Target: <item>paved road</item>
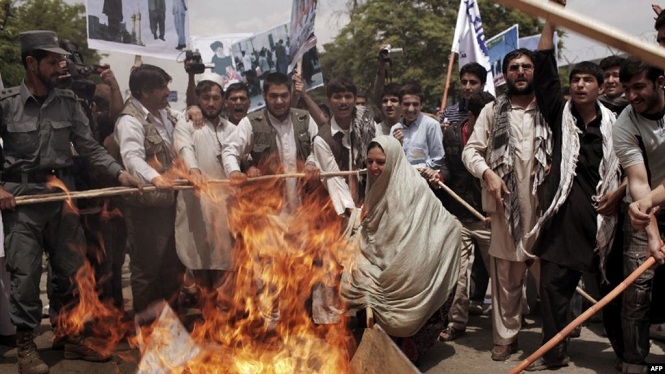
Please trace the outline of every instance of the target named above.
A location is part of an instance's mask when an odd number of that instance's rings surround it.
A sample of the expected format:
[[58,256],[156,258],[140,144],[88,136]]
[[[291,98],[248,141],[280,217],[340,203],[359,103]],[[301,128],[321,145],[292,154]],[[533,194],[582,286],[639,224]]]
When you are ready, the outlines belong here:
[[[527,325],[519,334],[519,352],[505,362],[495,362],[491,360],[489,352],[492,346],[490,317],[486,316],[471,317],[466,334],[454,342],[446,343],[437,342],[434,346],[423,358],[419,368],[425,373],[437,374],[444,373],[483,374],[493,374],[506,373],[540,346],[540,323],[537,319],[527,318]],[[569,353],[573,361],[569,367],[560,369],[556,372],[581,374],[594,373],[614,373],[614,355],[603,333],[602,324],[591,324],[582,329],[581,337],[572,340],[569,346]],[[83,361],[64,360],[62,351],[54,351],[50,349],[52,336],[48,319],[44,319],[40,329],[37,344],[45,361],[50,365],[52,374],[97,374],[134,373],[136,369],[136,362],[126,362],[116,358],[112,361],[104,363],[91,363]],[[16,360],[16,350],[0,345],[0,373],[5,374],[17,373]],[[665,363],[665,343],[652,340],[650,362]],[[123,280],[127,308],[130,304],[131,296],[129,288],[129,275],[126,263]],[[118,348],[120,352],[137,360],[139,354],[126,346]]]

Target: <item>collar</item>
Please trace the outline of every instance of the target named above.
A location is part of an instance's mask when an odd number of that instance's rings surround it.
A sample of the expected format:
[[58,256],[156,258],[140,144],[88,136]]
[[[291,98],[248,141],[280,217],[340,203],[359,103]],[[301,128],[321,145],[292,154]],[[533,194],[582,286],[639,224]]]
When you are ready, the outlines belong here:
[[417,126],[421,121],[424,115],[421,112],[415,121],[414,121],[410,124],[407,125],[403,115],[399,122],[408,128],[410,128],[415,125]]
[[[30,92],[30,91],[25,83],[25,79],[23,79],[20,86],[19,91],[20,89],[20,96],[22,105],[25,106],[28,99],[29,99],[35,96]],[[44,105],[48,104],[53,99],[54,95],[54,90],[53,88],[49,88],[47,98],[44,103]]]
[[217,130],[219,129],[222,130],[227,126],[227,120],[223,117],[221,115],[217,117],[219,118],[219,123],[217,126],[214,124],[208,119],[204,117],[204,122],[206,125],[210,125],[212,129],[216,131]]
[[584,131],[586,127],[590,126],[594,126],[599,127],[601,123],[602,119],[602,112],[597,101],[595,104],[596,114],[596,118],[587,125],[585,125],[583,120],[576,107],[574,103],[570,102],[571,113],[576,120],[577,127]]
[[640,114],[640,115],[649,120],[656,121],[658,121],[664,118],[665,116],[665,108],[663,108],[660,113],[656,114],[645,114],[647,113]]
[[344,133],[343,134],[348,136],[351,131],[352,127],[347,130],[342,129],[338,124],[333,116],[331,119],[330,123],[331,127],[331,132],[333,136],[337,133],[340,132]]
[[288,115],[284,121],[279,120],[271,114],[269,110],[265,109],[269,120],[271,124],[275,125],[286,126],[286,125],[291,123],[291,116],[292,112],[290,110]]
[[510,98],[509,100],[511,109],[521,109],[525,111],[537,110],[537,102],[535,96],[532,101],[528,104],[526,108],[520,106],[514,103],[513,102]]
[[132,98],[132,99],[136,107],[140,110],[143,115],[143,119],[147,120],[148,121],[152,118],[160,122],[163,122],[162,118],[168,118],[166,115],[166,109],[162,109],[158,110],[159,115],[160,113],[160,118],[154,118],[154,117],[144,105],[137,99],[133,97]]

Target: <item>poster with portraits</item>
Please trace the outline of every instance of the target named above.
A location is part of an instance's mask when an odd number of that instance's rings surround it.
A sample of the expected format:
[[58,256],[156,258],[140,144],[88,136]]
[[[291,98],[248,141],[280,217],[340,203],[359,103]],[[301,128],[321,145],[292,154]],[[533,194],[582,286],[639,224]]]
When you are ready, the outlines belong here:
[[[270,72],[279,72],[287,74],[288,70],[286,61],[288,56],[284,41],[288,40],[289,34],[288,24],[286,23],[234,43],[231,47],[231,52],[236,62],[236,66],[248,87],[251,101],[250,112],[265,106],[262,94],[263,81]],[[307,91],[323,85],[323,82],[316,45],[305,52],[302,56],[302,62],[300,74]]]
[[293,0],[291,18],[289,25],[289,36],[287,40],[288,48],[288,72],[293,71],[300,58],[312,48],[316,46],[317,41],[314,32],[315,19],[316,15],[317,0]]
[[226,34],[207,36],[193,36],[191,41],[192,49],[200,54],[203,63],[207,66],[206,70],[214,72],[222,76],[225,88],[234,83],[243,81],[241,73],[237,69],[237,62],[233,57],[231,46],[238,41],[250,37],[252,33],[236,33],[234,34]]
[[86,0],[87,24],[88,44],[90,48],[121,52],[139,55],[170,59],[175,59],[187,45],[189,38],[189,21],[188,0]]

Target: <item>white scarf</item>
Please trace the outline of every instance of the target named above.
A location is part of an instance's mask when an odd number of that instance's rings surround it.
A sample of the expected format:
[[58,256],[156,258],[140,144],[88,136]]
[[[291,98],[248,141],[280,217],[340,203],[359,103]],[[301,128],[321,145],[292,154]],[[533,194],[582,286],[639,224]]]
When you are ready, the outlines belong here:
[[380,136],[373,140],[381,145],[386,155],[386,166],[379,178],[369,175],[362,221],[359,233],[354,239],[359,251],[355,263],[347,265],[342,276],[341,293],[350,308],[372,308],[377,323],[391,336],[406,337],[414,335],[445,302],[457,281],[461,226],[455,217],[446,211],[432,192],[424,179],[407,161],[400,143],[393,136]]
[[[550,219],[560,208],[567,199],[571,190],[573,182],[580,149],[580,140],[579,135],[581,131],[576,124],[576,120],[571,111],[571,101],[569,100],[564,107],[561,127],[562,135],[561,148],[562,146],[560,186],[555,195],[551,204],[539,219],[535,226],[527,235],[526,239],[538,233],[546,221]],[[617,189],[620,183],[620,172],[618,159],[613,148],[612,127],[616,119],[615,114],[598,102],[602,115],[600,127],[602,138],[603,158],[599,166],[600,179],[596,187],[596,195],[592,196],[592,201],[597,202],[604,195]],[[597,223],[596,246],[593,251],[599,252],[601,259],[601,268],[604,267],[604,258],[607,250],[611,247],[617,221],[617,215],[606,216],[601,214],[597,214]]]

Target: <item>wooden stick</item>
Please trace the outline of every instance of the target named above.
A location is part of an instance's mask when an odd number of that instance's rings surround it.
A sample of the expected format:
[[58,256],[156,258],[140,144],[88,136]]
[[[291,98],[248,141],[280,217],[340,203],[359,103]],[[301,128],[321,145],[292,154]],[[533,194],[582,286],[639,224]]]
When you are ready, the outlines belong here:
[[652,65],[665,68],[665,50],[654,43],[647,43],[618,29],[573,12],[564,10],[561,6],[554,4],[532,0],[494,0],[500,4],[517,9],[532,16],[548,19],[558,26],[564,27],[585,36],[624,51]]
[[449,59],[447,70],[446,78],[444,86],[444,90],[440,109],[443,114],[443,112],[446,106],[447,99],[452,73],[453,66],[456,53],[455,52],[451,52]]
[[580,286],[576,287],[576,292],[577,292],[587,300],[593,304],[597,304],[598,302],[592,296],[585,292]]
[[373,313],[373,311],[369,306],[367,307],[366,308],[366,324],[367,328],[371,328],[370,329],[374,327],[375,321]]
[[[267,175],[256,177],[247,178],[247,182],[261,181],[268,180],[276,179],[293,178],[303,178],[307,175],[304,173],[292,173],[290,174],[281,174]],[[366,169],[361,169],[359,170],[351,171],[329,172],[323,172],[319,174],[321,178],[342,176],[346,176],[362,174],[366,174]]]
[[[49,194],[17,196],[15,199],[17,205],[24,205],[82,199],[96,198],[118,196],[139,193],[141,192],[138,188],[124,187],[111,187],[106,188],[82,191],[61,192]],[[271,175],[249,178],[245,182],[252,182],[276,179],[297,178],[301,178],[305,177],[305,173],[294,173],[292,174],[283,174]],[[366,169],[360,169],[362,170],[335,172],[325,172],[320,174],[321,177],[330,177],[356,175],[366,173]],[[190,190],[196,187],[190,184],[188,180],[175,180],[173,190]],[[205,182],[212,184],[229,184],[232,182],[228,179],[211,179]],[[142,188],[143,192],[149,192],[158,190],[155,186],[147,185]]]
[[524,370],[532,363],[546,353],[560,342],[573,330],[596,313],[611,301],[619,295],[643,273],[657,263],[654,257],[650,257],[614,289],[607,295],[600,300],[597,304],[593,305],[583,313],[571,322],[562,330],[532,354],[519,365],[511,370],[509,374],[516,374],[520,373]]
[[466,208],[466,209],[483,222],[487,220],[487,217],[484,216],[464,200],[441,181],[440,182],[439,180],[438,185],[442,188],[452,197]]

